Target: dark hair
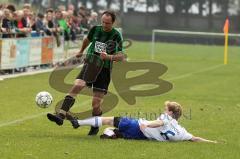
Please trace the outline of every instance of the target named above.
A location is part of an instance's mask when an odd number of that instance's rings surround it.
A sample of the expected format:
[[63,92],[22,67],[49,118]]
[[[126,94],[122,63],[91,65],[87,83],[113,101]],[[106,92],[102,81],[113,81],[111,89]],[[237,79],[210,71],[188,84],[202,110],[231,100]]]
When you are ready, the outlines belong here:
[[86,10],[87,9],[83,6],[82,6],[78,9],[82,10]]
[[104,11],[102,14],[102,17],[104,15],[111,16],[113,24],[115,22],[116,18],[115,12],[114,11],[106,10],[108,11]]
[[9,4],[6,8],[10,10],[11,12],[15,12],[16,10],[15,6],[13,4]]
[[53,13],[54,13],[54,12],[53,8],[48,8],[46,11],[46,13],[50,13],[48,12]]
[[43,19],[44,17],[45,16],[41,13],[39,13],[38,12],[37,17]]

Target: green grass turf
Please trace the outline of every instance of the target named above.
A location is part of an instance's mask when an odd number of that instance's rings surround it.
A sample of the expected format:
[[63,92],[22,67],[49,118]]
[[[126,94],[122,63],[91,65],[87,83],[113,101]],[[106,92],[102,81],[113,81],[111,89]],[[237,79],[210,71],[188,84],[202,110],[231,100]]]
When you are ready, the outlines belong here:
[[[50,73],[21,77],[0,81],[0,105],[1,109],[0,114],[0,149],[1,159],[38,159],[47,158],[51,159],[88,158],[166,158],[212,158],[238,158],[240,146],[239,134],[240,104],[240,92],[239,88],[240,82],[240,49],[237,47],[229,47],[229,65],[223,65],[223,47],[215,46],[187,45],[157,43],[156,46],[155,62],[159,62],[167,66],[169,70],[160,78],[170,81],[175,87],[169,92],[160,96],[146,97],[137,97],[137,102],[134,106],[130,106],[119,97],[120,101],[116,108],[104,115],[105,116],[120,115],[124,114],[149,118],[151,113],[160,113],[164,100],[175,100],[182,104],[184,108],[184,116],[180,121],[181,125],[194,135],[203,137],[214,140],[218,140],[222,143],[215,144],[183,142],[171,143],[163,143],[151,141],[117,140],[100,140],[99,136],[93,137],[86,136],[89,128],[85,127],[75,130],[71,126],[67,121],[61,128],[48,121],[45,114],[41,115],[41,113],[50,112],[54,111],[54,106],[47,109],[42,109],[35,106],[34,99],[36,94],[40,91],[45,90],[50,92],[54,96],[54,101],[53,105],[65,95],[52,89],[49,85],[48,80]],[[133,61],[150,61],[150,43],[134,41],[132,46],[126,51],[129,58]],[[91,98],[84,96],[78,97],[73,111],[83,111],[91,108]],[[67,83],[72,83],[78,71],[74,70],[66,79]],[[110,91],[116,94],[118,94],[111,83]],[[10,123],[16,120],[21,120],[16,123]],[[133,72],[128,75],[140,74]]]

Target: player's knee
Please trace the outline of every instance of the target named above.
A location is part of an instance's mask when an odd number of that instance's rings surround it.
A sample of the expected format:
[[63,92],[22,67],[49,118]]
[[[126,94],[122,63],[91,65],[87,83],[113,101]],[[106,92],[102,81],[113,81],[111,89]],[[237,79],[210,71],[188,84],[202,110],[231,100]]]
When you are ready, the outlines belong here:
[[78,80],[75,80],[74,85],[76,87],[82,88],[86,86],[86,82],[80,79],[76,79]]
[[82,80],[76,80],[74,84],[74,88],[79,94],[79,90],[80,91],[86,86],[86,82]]
[[81,80],[76,80],[74,84],[74,85],[69,93],[71,96],[75,96],[85,87],[86,83],[85,81]]
[[105,122],[107,122],[107,125],[109,125],[113,126],[113,120],[111,119],[109,119]]

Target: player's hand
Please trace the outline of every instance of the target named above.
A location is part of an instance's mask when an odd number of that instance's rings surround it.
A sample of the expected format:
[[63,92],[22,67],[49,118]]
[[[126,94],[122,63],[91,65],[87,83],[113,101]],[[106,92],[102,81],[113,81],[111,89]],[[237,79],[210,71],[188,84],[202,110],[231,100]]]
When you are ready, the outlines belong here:
[[100,58],[103,60],[107,59],[107,55],[108,56],[106,52],[102,52],[101,54],[100,52]]
[[76,54],[76,58],[80,58],[83,54],[84,53],[79,52]]
[[143,130],[147,128],[147,125],[143,124],[140,124],[140,129]]
[[211,142],[217,144],[219,143],[219,142],[215,140],[213,141]]

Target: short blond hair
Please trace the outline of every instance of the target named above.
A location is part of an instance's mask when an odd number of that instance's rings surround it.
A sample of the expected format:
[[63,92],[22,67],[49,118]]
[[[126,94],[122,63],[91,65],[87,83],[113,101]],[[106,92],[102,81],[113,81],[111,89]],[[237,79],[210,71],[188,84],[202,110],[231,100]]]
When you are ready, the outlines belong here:
[[165,106],[169,107],[168,108],[168,111],[172,111],[173,113],[172,117],[177,120],[181,117],[182,113],[182,107],[179,103],[172,101],[167,101],[165,102]]

